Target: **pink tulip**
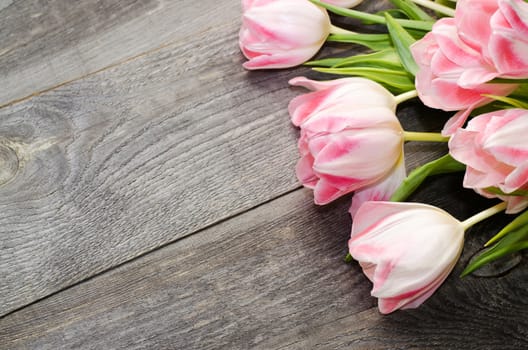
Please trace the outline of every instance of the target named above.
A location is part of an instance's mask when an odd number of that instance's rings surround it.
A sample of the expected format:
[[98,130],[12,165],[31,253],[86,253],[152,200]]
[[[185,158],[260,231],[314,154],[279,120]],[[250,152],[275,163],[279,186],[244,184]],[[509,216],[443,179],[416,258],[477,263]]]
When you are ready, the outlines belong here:
[[388,198],[405,177],[405,170],[403,158],[403,131],[395,113],[396,101],[393,95],[380,85],[370,80],[362,78],[345,78],[324,82],[313,81],[302,77],[291,79],[290,84],[305,87],[315,91],[294,98],[288,105],[293,124],[301,128],[301,135],[298,146],[301,156],[296,168],[297,176],[304,186],[314,190],[314,200],[316,204],[326,204],[345,194],[356,191],[355,207],[359,206],[359,202],[371,199],[382,200]]
[[456,111],[479,106],[488,103],[492,99],[482,96],[483,94],[500,95],[506,95],[513,91],[517,86],[516,84],[486,84],[500,74],[477,49],[477,44],[468,45],[459,35],[453,18],[442,18],[435,23],[431,32],[412,46],[411,50],[414,58],[420,68],[416,76],[416,85],[420,98],[427,106],[448,111]]
[[335,6],[346,8],[351,8],[356,6],[360,4],[363,0],[323,0],[321,1]]
[[436,207],[417,203],[373,202],[366,202],[360,207],[353,220],[349,249],[351,256],[358,261],[365,274],[373,284],[371,295],[378,298],[378,307],[381,313],[389,313],[399,309],[416,308],[432,295],[452,271],[462,251],[464,239],[464,225],[446,212]]
[[508,203],[506,213],[517,213],[528,206],[528,197],[520,196],[511,196],[494,193],[490,188],[497,188],[505,194],[520,190],[528,190],[528,140],[526,136],[528,132],[528,110],[520,109],[509,109],[484,114],[474,118],[470,121],[465,129],[458,129],[449,141],[449,149],[452,157],[467,165],[463,186],[474,190],[487,197],[496,197],[500,198]]
[[316,54],[323,44],[330,32],[331,25],[329,17],[325,9],[321,8],[306,0],[242,0],[243,12],[242,24],[239,36],[239,43],[242,53],[250,60],[242,65],[247,69],[268,69],[292,67],[303,63]]

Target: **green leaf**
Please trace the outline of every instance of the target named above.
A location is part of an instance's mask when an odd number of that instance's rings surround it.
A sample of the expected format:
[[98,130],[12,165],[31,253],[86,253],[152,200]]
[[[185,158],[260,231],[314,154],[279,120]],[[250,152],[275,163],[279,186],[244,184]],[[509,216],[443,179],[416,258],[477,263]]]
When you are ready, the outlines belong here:
[[384,17],[386,12],[387,13],[390,14],[392,17],[400,19],[409,19],[409,18],[402,10],[398,9],[388,9],[386,10],[377,12],[376,15],[379,15]]
[[479,254],[476,258],[472,260],[464,270],[461,275],[461,278],[471,273],[486,264],[512,253],[528,248],[528,225],[523,225],[516,230],[510,233],[493,246]]
[[391,47],[384,50],[372,53],[355,55],[342,58],[330,58],[306,62],[305,65],[316,67],[337,68],[362,67],[372,67],[383,68],[402,71],[404,70],[401,64],[399,57],[394,49]]
[[333,67],[340,64],[342,62],[346,60],[348,58],[326,58],[328,59],[323,59],[305,62],[304,65],[308,66],[327,67]]
[[482,95],[493,99],[499,101],[503,102],[510,106],[517,108],[528,109],[528,102],[525,102],[511,96],[500,96],[494,95],[484,94]]
[[[325,8],[331,12],[342,16],[349,17],[377,24],[386,24],[386,20],[383,16],[372,14],[361,11],[350,9],[343,8],[331,5],[323,2],[319,0],[308,0],[321,7]],[[434,21],[413,20],[401,19],[395,20],[402,26],[406,28],[410,28],[425,31],[431,31]]]
[[456,5],[456,0],[434,0],[435,2],[440,4],[454,9]]
[[392,0],[390,1],[409,17],[409,19],[429,21],[433,21],[434,19],[413,2],[406,0]]
[[334,66],[334,68],[341,68],[358,66],[369,67],[379,67],[400,70],[404,69],[400,61],[399,57],[394,49],[391,47],[384,50],[372,53],[352,56],[350,56]]
[[515,91],[510,94],[510,96],[514,95],[515,96],[524,96],[524,97],[528,96],[528,84],[521,84]]
[[389,31],[390,36],[402,63],[406,70],[411,74],[415,76],[419,69],[411,53],[410,47],[416,40],[399,24],[389,14],[385,14],[387,22],[387,27]]
[[415,89],[414,80],[402,69],[398,70],[392,69],[373,67],[348,67],[346,68],[313,68],[315,71],[332,74],[356,76],[360,76],[377,82],[385,86],[393,93],[399,93],[409,91]]
[[498,233],[488,241],[485,245],[485,247],[486,247],[494,243],[503,237],[507,234],[524,226],[528,224],[528,211],[525,211],[525,212],[517,217],[511,222],[507,225]]
[[399,57],[394,49],[392,47],[377,52],[365,54],[360,54],[342,58],[331,58],[307,62],[305,65],[313,66],[338,68],[355,67],[376,67],[393,69],[398,70],[403,70]]
[[404,201],[419,187],[428,176],[463,171],[465,170],[465,165],[457,161],[448,154],[444,156],[423,165],[413,170],[397,189],[391,197],[390,200],[396,202]]
[[328,36],[327,41],[330,42],[351,43],[361,45],[376,51],[385,49],[391,46],[390,38],[388,34],[371,34],[353,33],[348,34],[332,34]]
[[351,263],[353,260],[353,258],[349,252],[344,259],[345,263]]
[[488,82],[488,83],[495,84],[524,84],[528,83],[528,79],[518,79],[500,78],[495,78]]
[[484,189],[484,190],[490,193],[498,195],[513,196],[528,196],[528,190],[519,189],[510,193],[506,193],[501,190],[499,189],[501,188],[493,187],[488,187]]

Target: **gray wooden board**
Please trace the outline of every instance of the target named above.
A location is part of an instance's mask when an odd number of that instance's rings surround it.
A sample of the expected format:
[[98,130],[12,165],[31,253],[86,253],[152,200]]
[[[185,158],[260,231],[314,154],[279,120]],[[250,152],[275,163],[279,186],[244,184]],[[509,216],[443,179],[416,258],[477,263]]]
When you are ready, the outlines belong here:
[[[456,275],[485,237],[470,236],[460,263],[444,285],[419,309],[402,311],[386,316],[379,314],[369,293],[371,286],[356,264],[346,264],[343,260],[350,228],[347,197],[327,207],[317,207],[311,203],[311,192],[299,190],[105,273],[0,319],[0,348],[11,349],[152,349],[453,349],[520,349],[528,346],[526,283],[528,270],[524,264],[504,276],[493,279],[470,277],[461,280]],[[452,185],[461,178],[448,177],[436,186]],[[470,204],[455,210],[461,215],[473,210]],[[487,231],[494,228],[480,225],[479,231]],[[422,194],[415,199],[425,200]]]
[[127,60],[131,58],[173,43],[192,41],[194,37],[206,30],[214,31],[220,27],[233,22],[240,12],[240,1],[148,0],[107,0],[103,1],[91,0],[76,1],[64,0],[43,1],[37,0],[0,0],[0,106],[15,100],[20,99]]

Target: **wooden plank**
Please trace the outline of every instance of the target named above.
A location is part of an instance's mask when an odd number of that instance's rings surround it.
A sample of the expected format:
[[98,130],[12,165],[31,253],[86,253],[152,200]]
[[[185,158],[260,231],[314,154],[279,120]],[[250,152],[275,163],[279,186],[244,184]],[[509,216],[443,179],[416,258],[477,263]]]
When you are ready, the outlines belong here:
[[[526,293],[528,270],[524,264],[501,278],[457,278],[463,265],[485,236],[468,236],[468,245],[454,274],[420,309],[397,312],[388,316],[381,316],[375,307],[375,300],[369,296],[370,284],[356,264],[345,264],[343,260],[351,222],[347,214],[348,198],[326,207],[313,206],[309,191],[299,190],[244,214],[191,236],[0,319],[0,336],[6,349],[116,348],[129,349],[149,348],[198,349],[457,349],[521,349],[528,345],[528,312]],[[462,215],[475,210],[476,196],[467,190],[463,195],[474,202],[458,204],[451,195],[456,214]],[[432,186],[447,192],[445,188],[460,181],[460,177],[447,176]],[[494,229],[492,224],[478,226],[479,232]],[[444,202],[430,197],[432,204]],[[415,199],[424,199],[428,195],[420,194]]]
[[18,1],[2,0],[0,6],[0,74],[2,85],[0,92],[0,106],[83,76],[169,44],[190,41],[205,30],[212,30],[231,22],[240,15],[240,5],[238,1],[148,0],[108,0],[104,1],[92,0],[85,0],[73,3],[68,0],[55,0],[51,1],[27,0]]

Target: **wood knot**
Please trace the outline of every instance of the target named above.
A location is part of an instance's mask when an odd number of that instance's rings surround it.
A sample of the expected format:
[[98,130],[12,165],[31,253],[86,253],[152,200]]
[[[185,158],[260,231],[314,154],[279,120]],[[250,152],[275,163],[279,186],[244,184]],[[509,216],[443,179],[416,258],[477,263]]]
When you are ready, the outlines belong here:
[[7,183],[15,177],[18,171],[19,167],[19,159],[17,155],[16,151],[7,145],[0,142],[0,186],[1,186]]

